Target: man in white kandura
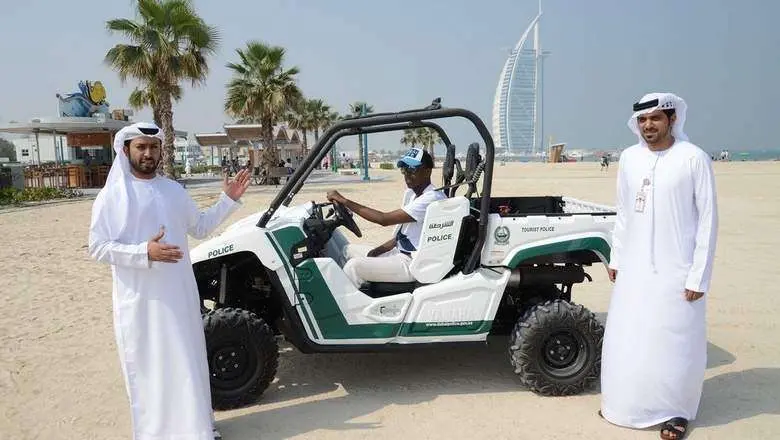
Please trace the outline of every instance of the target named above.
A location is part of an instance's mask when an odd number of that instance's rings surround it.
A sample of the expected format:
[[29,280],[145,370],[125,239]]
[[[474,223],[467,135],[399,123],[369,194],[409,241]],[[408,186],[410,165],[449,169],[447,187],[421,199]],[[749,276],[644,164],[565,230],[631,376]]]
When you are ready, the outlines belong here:
[[695,419],[700,401],[706,364],[707,348],[705,313],[707,292],[710,286],[718,225],[715,182],[710,156],[689,141],[683,130],[686,116],[686,103],[676,95],[668,93],[653,93],[644,96],[634,107],[628,126],[639,137],[639,143],[628,148],[620,155],[617,182],[617,219],[613,234],[613,245],[609,267],[610,278],[615,284],[609,308],[603,345],[601,383],[601,414],[608,422],[625,427],[644,428],[661,424],[661,438],[679,440],[685,436],[689,421]]
[[111,265],[113,278],[113,313],[116,342],[131,409],[133,440],[210,440],[220,437],[214,426],[205,340],[201,317],[199,297],[189,257],[187,235],[204,239],[239,206],[238,201],[249,185],[249,174],[244,170],[231,182],[225,179],[219,202],[202,213],[183,187],[177,182],[156,174],[161,155],[162,132],[155,124],[137,123],[124,128],[117,133],[113,147],[116,155],[106,182],[93,204],[89,240],[89,254],[94,260]]

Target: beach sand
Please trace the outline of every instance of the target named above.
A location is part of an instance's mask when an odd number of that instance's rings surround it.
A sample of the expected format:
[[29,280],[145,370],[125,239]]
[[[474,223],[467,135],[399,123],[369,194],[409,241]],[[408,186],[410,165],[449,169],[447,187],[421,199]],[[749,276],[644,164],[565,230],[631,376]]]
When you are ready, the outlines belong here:
[[[658,439],[657,430],[634,431],[611,426],[598,417],[599,401],[598,387],[583,395],[563,398],[540,397],[524,389],[515,378],[506,353],[506,338],[494,338],[483,348],[453,348],[389,354],[304,355],[283,343],[278,377],[255,406],[216,414],[224,439],[471,439],[475,438],[506,439]],[[0,228],[5,243],[0,257],[0,439],[130,439],[130,415],[112,330],[110,267],[89,260],[86,249],[91,199],[0,210]],[[712,291],[708,295],[709,359],[699,417],[690,427],[692,439],[780,439],[780,303],[775,293],[780,280],[777,259],[780,246],[780,162],[715,163],[721,220]],[[496,164],[493,195],[563,195],[613,205],[616,164],[607,172],[600,172],[598,163],[539,164],[506,164]],[[403,186],[398,172],[372,170],[372,175],[386,175],[386,181],[343,185],[339,188],[347,196],[381,209],[394,209],[400,202]],[[611,288],[603,265],[589,268],[594,282],[576,287],[572,297],[605,319]],[[217,232],[245,215],[261,210],[273,196],[274,188],[249,187],[243,206]],[[385,241],[392,231],[358,220],[365,243]],[[323,199],[329,186],[305,187],[294,203]],[[217,187],[190,190],[202,207],[215,202]]]

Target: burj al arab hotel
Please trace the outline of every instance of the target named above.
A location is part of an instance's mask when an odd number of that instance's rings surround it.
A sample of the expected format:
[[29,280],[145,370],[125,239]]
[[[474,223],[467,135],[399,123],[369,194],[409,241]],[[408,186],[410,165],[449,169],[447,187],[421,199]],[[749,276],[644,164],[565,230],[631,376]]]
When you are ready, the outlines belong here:
[[493,135],[497,150],[508,156],[539,156],[545,154],[543,143],[542,99],[543,59],[549,52],[542,52],[539,32],[540,21],[542,14],[540,0],[538,13],[525,30],[506,61],[500,75],[496,90],[493,107],[492,122]]

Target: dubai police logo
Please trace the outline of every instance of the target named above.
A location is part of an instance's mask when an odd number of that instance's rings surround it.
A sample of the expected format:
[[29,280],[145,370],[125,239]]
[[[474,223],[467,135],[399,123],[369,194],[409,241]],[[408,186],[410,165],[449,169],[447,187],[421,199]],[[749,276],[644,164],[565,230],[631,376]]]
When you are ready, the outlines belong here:
[[496,244],[505,244],[509,242],[510,234],[509,228],[505,226],[498,226],[494,232],[494,237]]

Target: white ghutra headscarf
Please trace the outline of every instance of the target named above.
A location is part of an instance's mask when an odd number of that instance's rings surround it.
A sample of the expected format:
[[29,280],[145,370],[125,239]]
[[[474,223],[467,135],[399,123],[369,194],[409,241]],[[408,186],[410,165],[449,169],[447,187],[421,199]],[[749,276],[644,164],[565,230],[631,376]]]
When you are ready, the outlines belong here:
[[650,93],[643,96],[638,102],[633,105],[634,112],[628,122],[628,126],[637,137],[642,145],[646,144],[641,134],[637,119],[640,115],[647,114],[657,110],[662,110],[675,109],[676,120],[673,124],[672,129],[672,135],[676,140],[685,141],[689,140],[683,129],[686,119],[687,106],[684,100],[675,94],[669,93]]
[[122,128],[114,138],[113,148],[116,154],[105,183],[101,192],[104,192],[104,203],[109,204],[100,220],[105,222],[106,229],[109,233],[111,240],[118,240],[123,234],[127,226],[129,215],[134,209],[133,202],[136,198],[129,195],[129,180],[132,176],[131,167],[129,159],[125,154],[124,149],[125,142],[138,137],[155,137],[163,141],[163,134],[161,129],[153,123],[139,122]]
[[163,134],[161,129],[153,123],[139,122],[122,128],[117,134],[114,139],[113,148],[116,155],[108,175],[105,185],[107,187],[115,185],[124,180],[131,172],[129,159],[124,152],[124,146],[125,142],[141,136],[154,137],[160,139],[161,143],[163,142]]

